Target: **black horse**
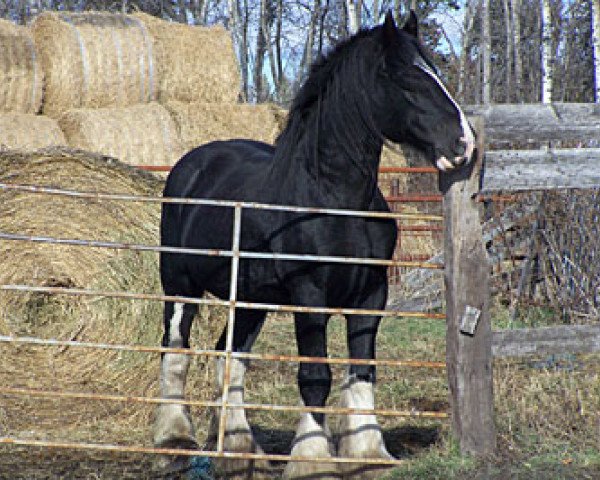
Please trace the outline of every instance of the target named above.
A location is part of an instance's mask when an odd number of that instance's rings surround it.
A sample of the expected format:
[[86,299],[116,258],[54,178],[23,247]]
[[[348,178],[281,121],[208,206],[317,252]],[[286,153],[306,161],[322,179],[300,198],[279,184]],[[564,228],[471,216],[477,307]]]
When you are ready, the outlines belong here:
[[[417,20],[413,13],[402,29],[398,29],[389,13],[383,25],[357,33],[315,64],[293,103],[286,126],[274,147],[247,139],[209,143],[186,154],[172,170],[164,191],[165,197],[224,199],[301,206],[388,212],[388,207],[377,185],[377,172],[384,139],[411,144],[425,152],[439,170],[448,170],[468,162],[474,149],[474,135],[461,109],[448,93],[417,38]],[[384,309],[387,295],[386,268],[381,266],[254,259],[242,259],[239,266],[238,300],[292,305]],[[397,237],[394,220],[279,211],[243,210],[241,233],[241,250],[391,259]],[[161,242],[164,246],[229,250],[232,244],[233,209],[213,206],[165,204],[162,211]],[[166,295],[199,297],[206,291],[226,300],[229,296],[231,259],[164,252],[160,265],[161,280]],[[389,457],[374,414],[344,416],[336,454],[346,457]],[[170,404],[158,408],[154,437],[156,446],[196,448],[190,413],[182,405]],[[335,451],[322,413],[302,414],[291,456],[332,457]],[[296,313],[294,322],[299,356],[327,357],[326,328],[329,316],[321,313]],[[357,365],[350,367],[342,391],[342,406],[350,408],[374,408],[375,367]],[[347,317],[347,343],[351,358],[374,359],[379,316],[360,314]],[[330,392],[331,372],[327,364],[306,362],[299,365],[298,384],[305,406],[323,407]],[[165,304],[163,346],[189,348],[190,327],[198,306],[169,301]],[[161,396],[183,399],[189,357],[181,354],[164,354],[161,364]],[[253,439],[243,409],[228,409],[224,450],[238,452],[262,452]],[[237,308],[232,350],[249,352],[264,322],[266,311]],[[350,472],[340,467],[303,462],[289,462],[285,478],[337,478]],[[229,402],[243,402],[244,361],[231,361]],[[220,361],[218,383],[222,386],[224,361]],[[215,348],[225,349],[225,331]],[[240,460],[235,468],[251,468]]]

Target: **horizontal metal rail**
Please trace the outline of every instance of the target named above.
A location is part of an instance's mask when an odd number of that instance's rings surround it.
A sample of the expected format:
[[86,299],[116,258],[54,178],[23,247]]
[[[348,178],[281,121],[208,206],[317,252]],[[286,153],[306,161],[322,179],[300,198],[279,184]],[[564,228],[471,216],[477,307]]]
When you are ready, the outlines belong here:
[[27,439],[5,436],[0,438],[0,445],[24,446],[73,450],[83,450],[112,452],[130,454],[136,453],[178,456],[202,456],[214,458],[218,458],[253,460],[263,460],[275,462],[286,462],[290,461],[303,462],[349,464],[363,464],[396,466],[405,464],[406,460],[391,460],[379,458],[359,458],[325,457],[293,456],[278,454],[264,454],[229,452],[221,452],[202,450],[194,450],[144,447],[112,444],[78,443]]
[[[433,167],[379,167],[379,173],[438,173],[437,169]],[[153,172],[170,172],[173,166],[167,165],[136,165],[135,167],[142,170]]]
[[98,200],[128,201],[146,203],[162,203],[224,207],[232,208],[237,207],[253,209],[302,213],[321,214],[367,218],[384,218],[431,221],[443,221],[443,217],[438,215],[432,215],[385,212],[369,212],[356,210],[334,209],[310,207],[290,206],[240,201],[205,199],[143,196],[135,195],[99,193],[77,191],[40,186],[0,183],[0,189],[31,193],[64,196],[75,198],[84,198]]
[[[187,254],[208,256],[233,257],[233,250],[203,249],[146,245],[92,240],[72,239],[17,234],[4,232],[0,232],[0,240],[22,241],[73,246],[128,250]],[[306,254],[295,254],[247,251],[239,251],[239,257],[250,259],[265,259],[277,261],[297,261],[367,265],[389,266],[430,269],[443,269],[443,264],[413,261],[374,259],[355,257],[325,256]]]
[[[77,348],[107,350],[146,353],[166,353],[183,354],[193,356],[222,357],[226,355],[224,351],[204,349],[161,347],[138,345],[109,344],[90,342],[83,342],[71,340],[45,339],[33,337],[23,337],[0,335],[0,342],[24,345],[49,346],[69,348]],[[435,369],[444,369],[446,366],[445,362],[411,360],[376,359],[358,359],[327,357],[315,357],[245,352],[232,352],[231,356],[238,359],[297,363],[304,362],[341,365],[366,365],[392,367],[430,368]]]
[[[129,403],[160,404],[174,404],[205,408],[220,408],[224,405],[222,401],[187,400],[183,399],[168,399],[155,397],[131,396],[77,392],[69,392],[8,387],[0,387],[0,393],[5,395],[61,399],[75,399]],[[448,414],[444,412],[409,410],[363,409],[336,407],[320,407],[265,404],[240,403],[232,403],[226,402],[224,406],[228,409],[242,409],[254,411],[265,411],[307,413],[317,413],[341,415],[376,415],[390,417],[432,418],[441,419],[448,418]]]
[[21,285],[0,285],[0,291],[10,291],[57,294],[80,296],[137,299],[142,300],[163,301],[201,305],[215,305],[227,307],[231,307],[278,312],[285,312],[318,313],[334,315],[360,315],[389,316],[413,318],[425,318],[446,319],[445,314],[386,310],[342,308],[298,306],[290,305],[281,305],[240,301],[233,301],[208,298],[200,298],[154,294],[146,294],[116,291],[107,291],[60,287]]

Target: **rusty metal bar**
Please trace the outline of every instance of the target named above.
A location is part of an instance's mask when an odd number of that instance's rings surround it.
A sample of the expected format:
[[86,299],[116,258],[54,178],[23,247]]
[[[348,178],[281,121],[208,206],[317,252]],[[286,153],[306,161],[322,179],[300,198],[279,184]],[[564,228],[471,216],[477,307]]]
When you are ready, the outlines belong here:
[[[9,233],[0,231],[0,240],[23,241],[72,246],[141,251],[175,253],[195,255],[232,257],[233,252],[229,250],[184,248],[180,247],[152,246],[148,245],[103,241],[75,239],[70,239]],[[302,261],[313,262],[346,263],[364,265],[372,265],[430,269],[444,269],[442,264],[414,261],[388,260],[357,257],[325,256],[307,254],[294,254],[246,251],[239,251],[239,258],[262,259],[282,261]]]
[[387,465],[394,466],[405,464],[406,460],[390,460],[378,458],[353,458],[331,457],[322,458],[316,457],[292,457],[288,455],[272,454],[262,454],[231,452],[218,453],[214,451],[159,448],[133,446],[127,445],[60,442],[26,439],[5,436],[0,438],[0,444],[15,446],[25,446],[74,450],[87,450],[122,453],[136,453],[166,455],[201,456],[234,459],[265,460],[276,462],[309,462],[330,463]]
[[[62,294],[67,295],[135,299],[157,301],[166,301],[202,305],[218,305],[226,307],[232,306],[230,301],[208,298],[199,298],[153,294],[144,294],[128,292],[106,291],[59,287],[20,285],[0,285],[0,291],[11,291]],[[291,313],[295,312],[312,313],[322,313],[334,315],[364,315],[387,316],[414,318],[423,318],[446,319],[445,314],[386,310],[378,310],[343,308],[317,307],[282,305],[236,301],[235,308],[256,309],[270,311]]]
[[442,196],[435,194],[411,194],[408,193],[404,194],[396,195],[385,197],[388,202],[410,203],[413,202],[424,203],[431,202],[440,203],[442,200]]
[[[379,167],[379,173],[438,173],[437,169],[433,167]],[[170,172],[173,166],[165,165],[136,165],[135,167],[142,170],[153,172]]]
[[442,232],[443,230],[442,226],[430,225],[398,225],[399,233],[406,232]]
[[301,213],[324,214],[368,218],[388,218],[430,221],[443,221],[443,217],[436,215],[427,215],[403,213],[379,212],[369,212],[353,210],[318,208],[309,207],[287,206],[254,202],[240,202],[224,200],[158,197],[141,196],[121,194],[96,193],[75,191],[48,187],[14,184],[0,183],[0,189],[40,194],[56,195],[77,198],[85,198],[97,200],[107,200],[130,201],[145,203],[166,203],[192,205],[217,206],[234,208],[238,204],[243,208],[277,211],[283,211]]
[[379,167],[379,173],[387,174],[388,173],[426,173],[437,174],[438,170],[433,167]]
[[[263,404],[231,403],[220,401],[186,400],[182,399],[169,399],[153,397],[88,393],[80,392],[68,392],[32,389],[28,388],[0,387],[0,394],[14,396],[27,396],[56,399],[72,399],[119,402],[126,403],[165,404],[173,404],[204,408],[216,408],[225,406],[230,409],[242,409],[256,411],[290,412],[299,413],[319,413],[337,415],[376,415],[388,417],[404,417],[434,419],[448,419],[448,414],[443,412],[408,410],[374,409],[358,409],[339,407],[316,407]],[[216,450],[221,452],[222,448]]]
[[[82,342],[70,340],[44,339],[32,337],[17,337],[0,335],[0,342],[28,345],[63,347],[70,348],[84,348],[145,353],[168,353],[183,354],[195,356],[224,357],[224,352],[215,350],[162,347],[154,347],[138,345],[103,344],[104,343]],[[383,359],[375,360],[328,357],[330,358],[245,352],[232,352],[232,357],[249,360],[270,361],[289,362],[293,363],[304,362],[343,365],[367,365],[393,367],[431,368],[440,369],[446,368],[445,362]]]

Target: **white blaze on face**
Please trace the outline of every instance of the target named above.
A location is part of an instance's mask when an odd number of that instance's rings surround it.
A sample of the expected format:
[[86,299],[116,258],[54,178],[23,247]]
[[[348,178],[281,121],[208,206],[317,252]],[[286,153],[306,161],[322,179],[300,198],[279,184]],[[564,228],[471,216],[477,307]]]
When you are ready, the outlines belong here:
[[437,168],[443,171],[450,170],[461,164],[470,160],[475,148],[475,137],[472,129],[464,113],[458,104],[453,98],[441,80],[433,70],[419,56],[415,62],[415,65],[430,76],[438,85],[442,91],[458,111],[463,135],[460,139],[465,145],[465,154],[461,157],[455,157],[452,162],[444,156],[436,160]]

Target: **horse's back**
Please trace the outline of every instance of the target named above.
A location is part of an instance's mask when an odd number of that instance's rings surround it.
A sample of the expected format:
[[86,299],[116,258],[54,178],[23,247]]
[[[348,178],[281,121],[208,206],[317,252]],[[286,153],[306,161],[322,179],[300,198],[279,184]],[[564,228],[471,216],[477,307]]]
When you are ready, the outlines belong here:
[[167,180],[164,192],[164,197],[179,197],[233,199],[237,200],[236,196],[245,196],[239,187],[248,185],[253,178],[261,176],[273,159],[274,147],[258,141],[236,139],[225,141],[217,141],[205,144],[192,150],[182,157],[173,168]]

